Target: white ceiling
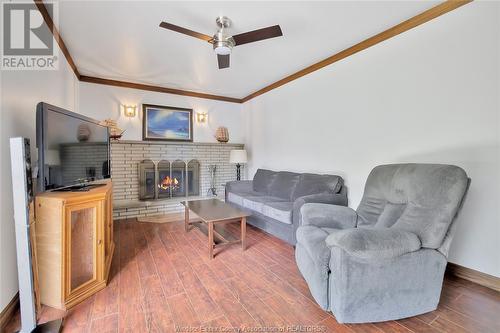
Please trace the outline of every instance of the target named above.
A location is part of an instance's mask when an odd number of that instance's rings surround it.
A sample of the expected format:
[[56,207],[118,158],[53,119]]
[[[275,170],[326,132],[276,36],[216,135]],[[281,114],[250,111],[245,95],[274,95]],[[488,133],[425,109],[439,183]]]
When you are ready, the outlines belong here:
[[[438,2],[418,1],[328,1],[260,2],[256,1],[232,2],[108,1],[60,1],[59,6],[59,30],[81,74],[215,94],[241,98],[292,73],[329,56],[436,5]],[[159,24],[162,20],[210,35],[216,31],[215,18],[220,15],[227,15],[233,22],[232,32],[235,34],[277,24],[281,26],[284,36],[237,47],[231,53],[231,68],[219,70],[215,56],[210,44],[194,38],[160,28]]]

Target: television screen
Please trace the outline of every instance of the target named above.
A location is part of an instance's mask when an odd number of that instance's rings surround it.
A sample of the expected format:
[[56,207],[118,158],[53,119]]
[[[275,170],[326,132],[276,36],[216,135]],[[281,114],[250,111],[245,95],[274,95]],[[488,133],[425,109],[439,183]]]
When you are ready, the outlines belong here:
[[108,128],[97,121],[75,113],[44,103],[39,103],[37,110],[37,137],[39,172],[38,187],[40,191],[57,189],[75,185],[84,184],[110,177],[109,148],[109,139]]

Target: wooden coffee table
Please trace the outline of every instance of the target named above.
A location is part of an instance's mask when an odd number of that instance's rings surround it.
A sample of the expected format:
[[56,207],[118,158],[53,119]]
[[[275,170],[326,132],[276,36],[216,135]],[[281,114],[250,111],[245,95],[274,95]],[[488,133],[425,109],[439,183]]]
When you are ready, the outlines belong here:
[[[181,202],[185,207],[185,231],[188,232],[191,224],[199,227],[204,233],[208,234],[209,252],[209,257],[211,260],[214,256],[214,248],[237,243],[241,243],[243,252],[246,247],[246,217],[252,214],[248,212],[233,206],[217,199],[206,199],[204,200],[199,200],[185,201]],[[230,234],[226,233],[222,230],[216,230],[215,226],[221,224],[230,223],[239,222],[241,225],[241,239],[236,239]],[[189,222],[189,212],[191,211],[196,214],[201,220],[201,222]],[[208,230],[204,229],[206,225]]]

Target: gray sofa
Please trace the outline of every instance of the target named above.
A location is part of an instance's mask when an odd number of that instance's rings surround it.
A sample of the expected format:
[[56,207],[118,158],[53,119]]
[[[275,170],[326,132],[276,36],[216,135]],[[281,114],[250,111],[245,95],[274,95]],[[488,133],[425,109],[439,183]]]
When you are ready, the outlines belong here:
[[340,176],[311,174],[307,173],[277,172],[258,168],[253,180],[227,182],[225,190],[226,202],[250,210],[252,214],[248,219],[248,223],[268,232],[295,246],[296,240],[295,235],[300,220],[300,208],[306,203],[324,203],[347,206],[347,191]]
[[456,166],[428,164],[400,164],[379,166],[373,169],[367,180],[363,197],[356,211],[350,208],[324,204],[306,204],[301,208],[302,224],[297,231],[296,258],[297,264],[308,285],[314,298],[323,309],[332,311],[339,323],[376,322],[404,318],[435,310],[439,301],[448,252],[454,232],[454,221],[463,201],[470,182],[464,170]]

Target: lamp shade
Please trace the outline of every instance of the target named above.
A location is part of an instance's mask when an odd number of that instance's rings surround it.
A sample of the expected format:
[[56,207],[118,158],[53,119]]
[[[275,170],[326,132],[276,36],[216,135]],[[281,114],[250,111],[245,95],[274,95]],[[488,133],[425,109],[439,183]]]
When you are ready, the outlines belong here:
[[55,149],[50,149],[45,152],[45,159],[44,163],[47,165],[52,166],[56,166],[61,165],[59,150]]
[[247,154],[246,150],[231,150],[230,153],[230,157],[229,161],[230,163],[239,164],[243,164],[247,163]]

